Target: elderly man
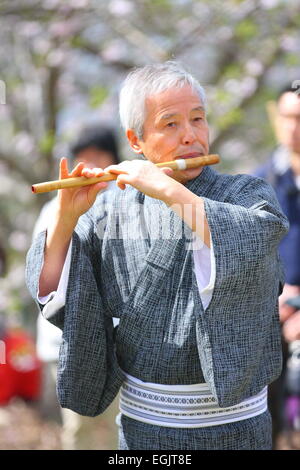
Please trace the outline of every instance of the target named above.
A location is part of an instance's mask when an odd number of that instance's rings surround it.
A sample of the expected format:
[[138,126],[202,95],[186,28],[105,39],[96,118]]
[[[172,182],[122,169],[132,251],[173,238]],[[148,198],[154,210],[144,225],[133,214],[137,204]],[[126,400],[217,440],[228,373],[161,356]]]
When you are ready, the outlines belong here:
[[[283,281],[277,250],[278,243],[287,230],[287,222],[269,185],[260,179],[245,175],[219,175],[209,167],[173,171],[156,167],[154,163],[202,156],[209,152],[209,142],[203,89],[193,77],[174,62],[134,69],[126,79],[120,94],[120,115],[131,149],[148,161],[136,160],[109,167],[108,171],[119,174],[117,184],[121,190],[112,198],[103,193],[95,202],[97,193],[105,188],[105,183],[60,191],[56,215],[47,232],[39,235],[28,255],[27,280],[30,291],[37,300],[46,318],[64,330],[58,374],[58,395],[62,406],[90,416],[99,414],[109,405],[120,389],[120,449],[185,450],[200,449],[271,449],[271,421],[267,406],[267,387],[280,373],[281,363],[278,297]],[[102,175],[102,169],[87,169],[80,163],[70,174],[63,158],[60,167],[60,177]],[[113,329],[112,316],[121,318],[117,331]]]

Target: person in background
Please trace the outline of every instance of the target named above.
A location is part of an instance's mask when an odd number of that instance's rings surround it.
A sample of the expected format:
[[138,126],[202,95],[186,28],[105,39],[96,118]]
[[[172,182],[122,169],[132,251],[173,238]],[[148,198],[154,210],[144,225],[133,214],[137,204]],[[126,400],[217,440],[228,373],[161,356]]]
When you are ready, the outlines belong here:
[[[289,352],[295,353],[295,341],[300,340],[300,310],[289,304],[289,300],[300,295],[300,100],[299,91],[289,85],[279,92],[276,105],[273,109],[272,120],[278,144],[265,164],[255,171],[254,175],[263,178],[272,185],[282,208],[290,223],[290,229],[279,245],[279,251],[284,267],[286,280],[282,294],[279,298],[279,308],[283,339],[283,370],[281,376],[270,386],[269,395],[269,404],[273,419],[273,439],[275,444],[280,432],[287,429],[292,425],[291,421],[299,422],[298,426],[300,431],[300,410],[293,409],[299,415],[291,417],[291,410],[287,409],[289,401],[285,396],[290,393],[287,386],[289,371],[286,366]],[[300,373],[297,387],[300,391]]]
[[[115,134],[111,128],[98,126],[91,127],[87,127],[82,130],[77,141],[71,146],[71,154],[70,163],[75,167],[79,162],[83,162],[87,167],[91,168],[98,167],[101,163],[101,168],[104,168],[112,164],[117,164],[121,162],[119,155],[117,140]],[[53,198],[52,200],[45,204],[41,211],[33,232],[33,239],[44,229],[56,207],[56,198]],[[113,181],[109,183],[108,188],[110,190],[115,188],[115,184]]]
[[[54,419],[63,423],[62,438],[62,445],[64,449],[97,449],[101,440],[98,435],[101,431],[101,423],[105,422],[106,418],[93,421],[89,418],[83,417],[67,409],[61,409],[58,402],[55,389],[58,357],[62,336],[61,330],[44,319],[40,313],[37,323],[37,349],[39,357],[43,362],[44,368],[43,396],[41,402],[41,412],[44,417]],[[88,168],[99,167],[105,168],[110,165],[120,163],[117,139],[113,130],[107,127],[95,126],[83,129],[78,139],[71,147],[71,164],[75,166],[82,161]],[[55,212],[57,199],[56,196],[43,207],[34,229],[33,238],[45,229]],[[115,182],[111,181],[108,190],[115,190]],[[113,435],[113,430],[107,422],[108,434]],[[113,411],[108,411],[107,419]],[[110,444],[103,442],[104,447]]]

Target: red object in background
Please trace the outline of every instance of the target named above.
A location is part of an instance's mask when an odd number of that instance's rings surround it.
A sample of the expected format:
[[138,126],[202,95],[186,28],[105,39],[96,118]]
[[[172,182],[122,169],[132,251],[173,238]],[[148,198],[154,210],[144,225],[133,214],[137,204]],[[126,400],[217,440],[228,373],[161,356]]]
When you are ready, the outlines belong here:
[[0,405],[5,405],[14,397],[20,397],[27,400],[36,400],[40,397],[41,383],[41,363],[37,357],[36,352],[35,345],[29,334],[21,328],[7,329],[3,338],[1,338],[2,352],[1,356],[5,358],[5,365],[2,357],[0,364]]

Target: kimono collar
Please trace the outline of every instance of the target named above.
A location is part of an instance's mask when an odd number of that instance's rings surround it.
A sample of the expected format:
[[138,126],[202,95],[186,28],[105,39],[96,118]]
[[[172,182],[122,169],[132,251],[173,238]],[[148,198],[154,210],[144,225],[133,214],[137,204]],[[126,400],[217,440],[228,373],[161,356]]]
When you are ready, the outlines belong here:
[[208,166],[204,166],[202,171],[200,175],[196,178],[192,180],[187,182],[186,187],[191,191],[197,195],[205,197],[209,195],[218,176],[218,175],[213,169]]
[[[147,220],[147,215],[153,210],[159,210],[165,219],[167,217],[172,229],[171,238],[150,239],[150,249],[146,260],[152,264],[157,265],[166,270],[171,270],[175,263],[183,262],[187,255],[190,255],[190,244],[192,236],[192,231],[186,226],[181,218],[171,209],[166,207],[165,203],[159,200],[154,200],[146,195],[145,200],[145,210],[146,208],[145,219]],[[200,175],[186,184],[187,188],[198,196],[206,196],[210,194],[217,178],[217,173],[208,167],[204,167]]]

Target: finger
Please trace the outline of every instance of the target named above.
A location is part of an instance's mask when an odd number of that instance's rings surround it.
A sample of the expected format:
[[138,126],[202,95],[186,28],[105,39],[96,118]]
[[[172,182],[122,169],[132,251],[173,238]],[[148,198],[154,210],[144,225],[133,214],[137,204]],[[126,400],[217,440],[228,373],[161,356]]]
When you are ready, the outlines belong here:
[[119,175],[124,174],[128,174],[128,172],[117,167],[110,166],[112,167],[107,167],[105,170],[105,172],[114,174]]
[[69,177],[68,164],[67,158],[64,157],[60,159],[59,170],[59,179],[64,179]]
[[87,168],[83,168],[82,172],[81,174],[87,178],[93,178],[97,176],[95,172],[94,173],[94,169]]
[[121,189],[123,190],[126,189],[126,184],[132,184],[133,177],[131,175],[125,174],[121,174],[117,177],[116,182],[117,186]]
[[120,182],[117,181],[116,183],[118,187],[122,190],[125,190],[126,189],[126,185],[123,183],[119,181]]
[[109,172],[110,170],[110,169],[114,168],[118,168],[120,166],[118,165],[110,165],[105,168],[105,172]]
[[97,194],[98,192],[107,188],[108,187],[108,183],[106,182],[100,182],[90,186],[90,190],[93,194]]
[[126,173],[123,173],[119,174],[116,180],[116,183],[125,184],[132,184],[136,179],[134,175],[131,175]]
[[82,175],[82,170],[83,170],[85,166],[84,162],[79,162],[72,171],[70,175],[72,177],[77,177]]
[[161,171],[168,176],[171,176],[173,174],[173,170],[171,168],[167,167],[162,167],[164,168],[160,168]]
[[90,168],[86,167],[82,169],[81,175],[86,177],[89,178],[93,177],[93,175]]
[[90,186],[88,191],[88,195],[87,196],[90,203],[92,204],[95,200],[99,192],[103,191],[107,188],[108,184],[105,182],[101,182]]
[[114,168],[121,169],[119,168],[124,169],[124,167],[127,167],[130,162],[128,161],[124,161],[118,164],[114,164],[108,165],[105,169],[106,172],[110,170],[111,169],[116,169]]
[[100,177],[101,176],[105,173],[103,169],[101,168],[97,168],[99,167],[93,169],[96,177]]
[[81,174],[86,177],[89,178],[95,177],[99,177],[105,174],[104,170],[101,168],[87,168],[87,167],[83,169]]

